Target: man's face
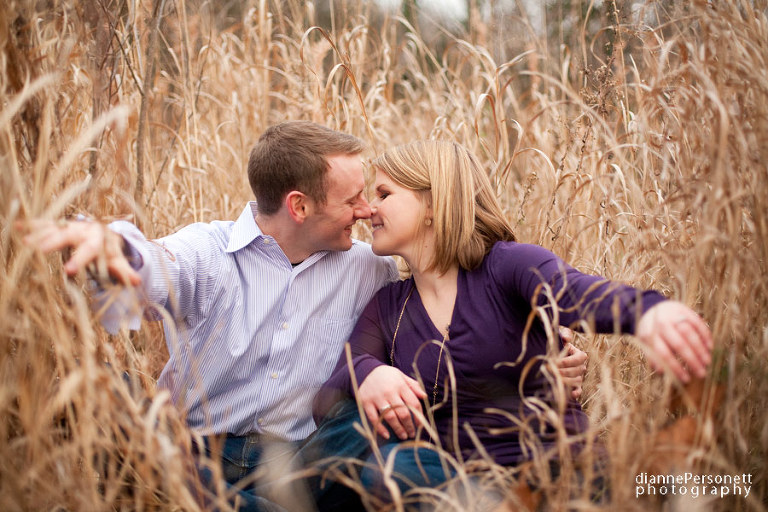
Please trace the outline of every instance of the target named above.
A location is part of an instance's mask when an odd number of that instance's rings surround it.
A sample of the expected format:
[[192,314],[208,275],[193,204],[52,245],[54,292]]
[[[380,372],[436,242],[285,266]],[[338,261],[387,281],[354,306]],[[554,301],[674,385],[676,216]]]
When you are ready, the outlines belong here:
[[371,212],[370,207],[364,195],[364,180],[362,168],[362,158],[358,155],[335,155],[327,158],[329,169],[327,175],[327,192],[325,205],[316,204],[316,208],[313,214],[306,219],[307,234],[315,251],[324,250],[333,250],[342,251],[349,250],[352,245],[351,235],[353,226],[358,220],[370,218]]

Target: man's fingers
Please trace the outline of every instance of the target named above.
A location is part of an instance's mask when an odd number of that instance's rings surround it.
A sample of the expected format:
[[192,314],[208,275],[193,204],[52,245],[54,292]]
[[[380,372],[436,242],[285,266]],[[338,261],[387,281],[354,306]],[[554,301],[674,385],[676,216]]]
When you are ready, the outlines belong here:
[[113,232],[101,223],[81,221],[57,221],[34,219],[29,221],[16,223],[18,228],[27,233],[23,239],[24,243],[44,253],[60,250],[70,247],[74,249],[71,256],[64,264],[64,269],[68,276],[74,276],[95,261],[122,285],[138,286],[141,282],[140,276],[130,265],[123,253],[123,240],[121,236]]
[[141,279],[139,275],[131,266],[124,254],[124,241],[122,237],[102,225],[104,237],[104,245],[107,258],[107,268],[110,275],[116,278],[124,285],[137,286],[141,283]]
[[130,265],[127,260],[123,258],[124,259],[117,259],[108,264],[108,268],[109,274],[115,277],[122,285],[139,286],[141,283],[141,277]]
[[46,253],[65,248],[74,245],[76,242],[71,239],[71,234],[67,231],[66,227],[62,227],[51,221],[47,221],[43,223],[38,223],[38,228],[30,230],[23,238],[24,244]]
[[68,275],[74,275],[84,268],[92,262],[97,260],[101,254],[103,245],[100,240],[94,240],[89,239],[82,241],[77,247],[68,261],[65,263],[64,268]]

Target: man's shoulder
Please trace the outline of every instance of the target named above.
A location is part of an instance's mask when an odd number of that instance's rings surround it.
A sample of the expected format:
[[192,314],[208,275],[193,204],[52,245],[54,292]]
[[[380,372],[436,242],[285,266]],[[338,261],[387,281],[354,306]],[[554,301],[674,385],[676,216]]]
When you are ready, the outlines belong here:
[[366,274],[376,273],[384,276],[388,282],[397,278],[397,267],[394,259],[388,256],[379,256],[373,253],[372,249],[370,244],[359,240],[353,239],[351,248],[346,251],[340,251],[334,252],[334,257],[344,262],[351,271]]
[[394,260],[389,256],[379,256],[373,253],[371,244],[358,240],[352,238],[352,246],[349,251],[344,251],[349,257],[357,259],[363,259],[387,264],[391,263],[394,264]]
[[373,256],[380,257],[375,255],[374,255],[372,251],[372,247],[369,243],[353,238],[352,241],[352,248],[348,252],[355,251],[368,253]]
[[161,245],[174,245],[181,244],[189,250],[194,249],[198,251],[205,250],[206,247],[220,251],[225,251],[231,237],[234,221],[216,221],[208,222],[197,222],[184,226],[172,234],[168,235],[157,240]]

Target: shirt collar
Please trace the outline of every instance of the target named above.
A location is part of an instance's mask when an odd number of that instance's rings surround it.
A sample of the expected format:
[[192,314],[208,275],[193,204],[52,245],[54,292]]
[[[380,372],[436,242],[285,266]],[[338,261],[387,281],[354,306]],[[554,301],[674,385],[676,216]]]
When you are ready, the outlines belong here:
[[255,240],[265,237],[255,220],[257,213],[257,205],[254,200],[248,203],[239,217],[234,223],[226,251],[230,253],[238,251],[248,245]]
[[[258,210],[256,201],[250,201],[246,206],[243,211],[234,224],[226,250],[226,252],[231,253],[235,252],[245,247],[256,240],[265,239],[274,240],[271,236],[263,234],[255,220]],[[296,267],[297,269],[306,267],[328,254],[330,252],[325,250],[313,253],[305,260]],[[353,244],[358,242],[353,239]]]

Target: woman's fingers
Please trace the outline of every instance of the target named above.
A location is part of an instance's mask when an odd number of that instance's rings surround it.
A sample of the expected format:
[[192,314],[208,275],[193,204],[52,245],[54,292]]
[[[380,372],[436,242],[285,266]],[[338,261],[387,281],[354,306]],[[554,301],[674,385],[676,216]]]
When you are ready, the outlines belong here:
[[415,399],[408,403],[412,408],[420,408],[420,404],[419,399],[424,399],[428,396],[421,386],[418,381],[403,374],[403,378],[408,385]]
[[665,336],[659,333],[651,347],[655,352],[655,364],[652,365],[658,370],[664,371],[668,369],[683,382],[687,382],[691,379],[687,370],[680,362],[676,356],[677,353],[674,348],[674,344],[671,342],[668,334]]
[[[426,398],[426,393],[419,387],[417,382],[408,382],[409,378],[403,374],[403,382],[404,386],[397,389],[398,395],[391,398],[385,406],[379,410],[383,420],[385,420],[400,439],[405,439],[415,436],[416,426],[412,412],[421,408],[420,398]],[[410,387],[415,385],[419,395]]]
[[698,358],[702,365],[707,366],[711,361],[711,352],[713,343],[711,333],[709,329],[702,319],[697,315],[692,315],[684,321],[678,322],[677,327],[690,343],[691,348],[697,358]]
[[700,352],[704,349],[704,344],[695,330],[686,322],[676,322],[671,329],[667,329],[661,332],[661,337],[674,355],[679,359],[685,362],[688,370],[698,377],[702,378],[706,376],[706,368],[709,362],[709,354]]
[[379,412],[381,419],[389,425],[399,439],[406,439],[415,435],[415,430],[410,411],[404,402],[398,402],[394,399],[389,403],[381,408]]
[[685,383],[690,379],[689,371],[701,378],[706,377],[707,367],[711,361],[711,352],[713,344],[711,333],[703,319],[682,303],[671,301],[665,301],[654,306],[642,316],[636,330],[636,334],[650,350],[648,355],[649,361],[654,369],[668,369]]
[[388,425],[399,439],[404,439],[415,436],[415,426],[411,410],[419,410],[421,405],[419,400],[427,395],[420,388],[417,382],[409,378],[398,369],[388,366],[382,365],[370,372],[358,389],[358,393],[369,421],[374,425],[377,433],[386,439],[390,438],[386,425]]
[[389,439],[389,433],[384,424],[380,421],[378,409],[372,402],[368,404],[363,404],[363,408],[370,424],[373,425],[378,435],[385,439]]
[[557,367],[564,383],[574,389],[579,388],[579,396],[582,390],[580,390],[587,367],[586,362],[588,358],[587,354],[568,342],[564,348],[567,356],[557,359]]
[[571,393],[573,399],[575,400],[579,399],[582,394],[583,390],[581,385],[572,388]]
[[566,344],[566,346],[570,345],[574,348],[571,344],[574,338],[574,331],[569,328],[562,326],[558,327],[559,334],[561,338]]

